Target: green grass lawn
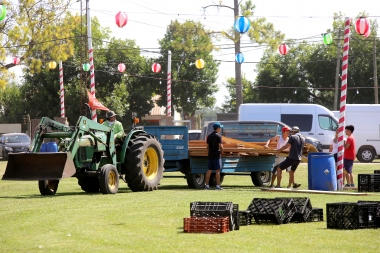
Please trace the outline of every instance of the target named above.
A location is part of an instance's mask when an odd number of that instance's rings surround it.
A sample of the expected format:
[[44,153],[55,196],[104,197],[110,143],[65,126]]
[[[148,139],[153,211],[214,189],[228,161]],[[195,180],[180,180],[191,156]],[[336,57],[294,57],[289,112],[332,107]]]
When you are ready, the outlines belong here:
[[[0,252],[293,252],[380,252],[380,229],[342,230],[326,229],[326,222],[319,222],[278,225],[254,225],[241,227],[239,231],[234,231],[223,234],[195,234],[183,233],[183,218],[189,216],[189,203],[195,201],[231,201],[239,206],[240,210],[246,209],[253,198],[295,197],[310,197],[313,207],[323,207],[326,220],[326,203],[343,202],[356,202],[360,200],[380,200],[380,194],[371,194],[367,196],[338,196],[323,194],[283,193],[264,192],[253,186],[249,176],[226,176],[223,185],[225,191],[216,191],[192,190],[188,188],[184,179],[169,177],[162,180],[159,190],[151,192],[131,192],[124,182],[120,181],[120,188],[118,194],[110,195],[83,193],[77,183],[76,178],[61,180],[56,196],[41,196],[39,192],[37,182],[15,181],[0,181]],[[379,164],[354,164],[354,175],[370,173],[380,168]],[[296,181],[302,184],[301,189],[307,189],[307,164],[301,164],[296,173]],[[4,173],[6,162],[0,161],[0,177]],[[282,186],[286,185],[289,176],[285,173]],[[182,175],[175,173],[168,173],[167,175]]]

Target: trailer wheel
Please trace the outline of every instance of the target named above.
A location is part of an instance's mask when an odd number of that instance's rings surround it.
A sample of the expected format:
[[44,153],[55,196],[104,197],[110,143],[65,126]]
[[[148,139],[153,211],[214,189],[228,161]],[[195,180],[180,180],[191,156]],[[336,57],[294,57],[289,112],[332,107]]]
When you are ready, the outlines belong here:
[[100,191],[104,194],[113,194],[117,193],[119,184],[119,175],[117,170],[115,166],[111,164],[106,164],[101,168],[99,180]]
[[272,176],[270,171],[261,171],[259,172],[251,172],[251,177],[252,183],[256,186],[263,186],[269,184],[271,180],[271,176]]
[[201,189],[205,187],[205,174],[202,173],[198,174],[194,174],[189,173],[185,175],[187,176],[186,177],[187,183],[189,188],[194,189]]
[[[212,173],[210,176],[209,185],[211,187],[215,187],[216,185],[216,173]],[[224,176],[225,176],[222,172],[220,175],[220,185],[222,184],[224,180]]]
[[39,180],[38,182],[39,190],[42,196],[43,195],[55,195],[58,188],[59,180]]
[[369,163],[373,161],[376,155],[376,153],[373,147],[369,146],[364,146],[360,148],[358,152],[357,157],[359,161],[365,163]]
[[80,185],[82,190],[88,193],[95,193],[99,192],[99,179],[96,177],[80,177],[82,178],[78,178],[78,185]]
[[148,134],[140,134],[128,144],[126,155],[126,159],[124,162],[125,174],[125,178],[130,189],[135,192],[140,191],[150,191],[158,189],[158,186],[163,176],[164,166],[163,168],[164,162],[163,153],[161,145],[155,136]]

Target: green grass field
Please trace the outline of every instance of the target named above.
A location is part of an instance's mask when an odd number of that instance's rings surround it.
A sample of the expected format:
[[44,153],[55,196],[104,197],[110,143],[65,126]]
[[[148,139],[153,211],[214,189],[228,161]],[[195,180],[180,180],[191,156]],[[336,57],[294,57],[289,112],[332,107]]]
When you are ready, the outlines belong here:
[[[326,222],[319,222],[278,225],[254,225],[241,227],[239,231],[234,231],[223,234],[195,234],[183,233],[183,218],[189,216],[189,203],[195,201],[231,201],[239,206],[240,210],[245,210],[253,198],[296,197],[310,197],[313,207],[323,207],[326,220],[326,203],[343,202],[356,202],[360,200],[380,200],[380,194],[371,194],[367,196],[342,196],[322,194],[281,193],[265,192],[253,186],[249,176],[226,176],[223,185],[225,191],[216,191],[192,190],[188,188],[184,179],[179,177],[164,177],[158,191],[134,193],[130,191],[124,182],[120,181],[119,193],[114,195],[88,194],[82,191],[78,185],[76,178],[61,180],[56,196],[41,196],[39,192],[37,182],[15,181],[0,181],[0,252],[293,252],[380,252],[380,229],[342,230],[326,229]],[[354,164],[354,175],[369,173],[380,168],[378,163],[371,164]],[[302,184],[301,189],[307,189],[307,164],[302,164],[296,172],[296,181]],[[4,173],[6,162],[0,161],[0,177]],[[288,175],[284,175],[284,181],[282,185],[286,186]],[[181,175],[177,173],[167,173],[166,176]]]

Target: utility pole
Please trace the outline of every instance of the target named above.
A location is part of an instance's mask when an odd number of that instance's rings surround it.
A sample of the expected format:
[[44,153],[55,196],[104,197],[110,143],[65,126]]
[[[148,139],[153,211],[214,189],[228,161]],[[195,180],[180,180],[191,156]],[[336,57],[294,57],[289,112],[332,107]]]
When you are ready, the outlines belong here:
[[377,70],[377,66],[376,49],[376,37],[374,37],[373,40],[373,63],[374,73],[373,71],[374,88],[375,104],[378,104],[378,87]]
[[336,68],[335,85],[334,101],[333,110],[336,111],[337,111],[338,98],[339,84],[339,78],[340,60],[340,30],[338,30],[338,34],[337,49],[337,55]]

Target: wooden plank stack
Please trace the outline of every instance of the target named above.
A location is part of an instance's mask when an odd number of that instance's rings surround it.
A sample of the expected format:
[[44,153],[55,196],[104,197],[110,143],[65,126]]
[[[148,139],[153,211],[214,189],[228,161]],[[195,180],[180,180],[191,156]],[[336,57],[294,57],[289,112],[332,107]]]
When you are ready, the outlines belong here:
[[[275,151],[276,147],[276,143],[271,143],[268,149],[264,148],[266,142],[246,142],[239,140],[223,136],[223,152],[222,157],[241,156],[248,156],[271,155],[275,155],[286,156],[289,154],[286,152],[278,153]],[[189,156],[200,156],[207,157],[207,145],[206,141],[200,140],[193,140],[189,142]],[[310,144],[305,144],[303,154],[307,156],[307,152],[317,152],[316,148]]]

